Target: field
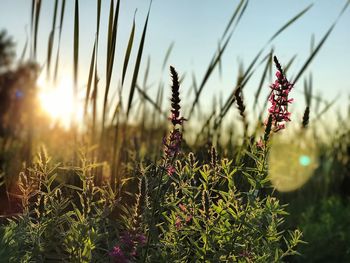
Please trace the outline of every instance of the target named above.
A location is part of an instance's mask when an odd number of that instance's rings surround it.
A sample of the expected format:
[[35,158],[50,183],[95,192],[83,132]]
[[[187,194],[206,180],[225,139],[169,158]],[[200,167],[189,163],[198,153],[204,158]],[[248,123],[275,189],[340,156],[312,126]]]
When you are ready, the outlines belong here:
[[[200,79],[189,72],[182,72],[181,65],[174,66],[172,56],[176,43],[172,42],[165,50],[159,69],[159,82],[150,84],[151,60],[144,52],[155,2],[150,2],[142,24],[135,22],[136,11],[126,39],[119,38],[124,1],[95,1],[93,7],[96,17],[91,26],[81,19],[83,1],[51,0],[53,12],[49,17],[52,22],[47,39],[37,37],[44,13],[41,0],[32,0],[30,14],[30,34],[20,51],[10,33],[0,29],[0,262],[264,262],[350,262],[350,101],[339,110],[335,110],[336,99],[321,97],[313,83],[312,64],[320,54],[342,17],[348,10],[349,1],[344,1],[335,19],[317,40],[311,38],[310,51],[305,57],[292,56],[283,62],[273,44],[313,9],[312,4],[285,18],[261,49],[256,51],[246,67],[242,62],[235,63],[238,73],[230,91],[224,95],[216,94],[208,101],[206,93],[215,75],[226,73],[223,62],[232,38],[247,10],[248,0],[237,1],[210,60]],[[67,41],[62,35],[68,29],[63,26],[66,19],[71,19],[71,54],[61,48]],[[95,33],[87,60],[82,35],[83,29]],[[71,62],[70,78],[60,77],[66,69],[64,61],[68,57]],[[46,50],[37,49],[43,42]],[[73,5],[69,14],[67,5]]]

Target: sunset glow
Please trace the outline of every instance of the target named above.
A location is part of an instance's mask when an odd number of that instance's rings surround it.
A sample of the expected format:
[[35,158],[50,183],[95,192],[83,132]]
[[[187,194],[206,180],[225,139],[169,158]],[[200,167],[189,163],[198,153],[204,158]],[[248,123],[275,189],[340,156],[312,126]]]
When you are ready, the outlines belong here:
[[82,105],[81,103],[75,101],[74,96],[72,79],[68,76],[64,76],[58,81],[57,85],[53,85],[48,83],[43,76],[38,79],[39,92],[38,96],[39,98],[41,109],[45,112],[51,117],[54,122],[57,122],[65,127],[69,127],[71,124],[74,117],[78,123],[82,121],[83,114]]

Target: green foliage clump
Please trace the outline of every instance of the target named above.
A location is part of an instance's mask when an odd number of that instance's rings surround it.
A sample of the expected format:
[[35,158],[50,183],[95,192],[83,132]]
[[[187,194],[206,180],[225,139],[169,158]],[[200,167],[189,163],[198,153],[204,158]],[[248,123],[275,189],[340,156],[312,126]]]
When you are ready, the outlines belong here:
[[151,232],[146,249],[149,262],[165,261],[183,262],[282,262],[285,257],[297,254],[295,248],[301,241],[301,231],[285,232],[282,225],[287,214],[284,210],[285,206],[281,205],[277,199],[263,192],[260,186],[264,180],[259,181],[259,176],[244,179],[249,183],[250,187],[248,191],[241,190],[236,178],[244,168],[236,166],[229,159],[216,160],[216,156],[208,163],[200,164],[191,152],[189,157],[175,163],[175,170],[171,175],[159,172],[162,182],[151,196],[154,214],[153,218],[150,222],[149,229],[157,231],[157,235]]
[[350,207],[348,203],[335,195],[322,200],[311,206],[301,215],[300,226],[304,235],[304,239],[309,244],[301,247],[299,252],[303,255],[299,259],[300,262],[304,262],[305,258],[306,258],[308,262],[350,262],[350,235]]
[[[23,210],[22,214],[13,218],[9,219],[8,223],[0,227],[3,234],[0,244],[0,258],[6,262],[55,262],[106,262],[100,259],[106,258],[116,236],[116,225],[108,217],[114,208],[116,199],[114,193],[107,185],[102,187],[95,186],[92,178],[93,172],[98,166],[94,164],[89,164],[82,154],[81,157],[82,166],[65,168],[59,165],[52,165],[44,149],[38,156],[33,166],[20,174],[19,185]],[[61,170],[71,170],[80,177],[79,186],[58,183],[56,179]]]

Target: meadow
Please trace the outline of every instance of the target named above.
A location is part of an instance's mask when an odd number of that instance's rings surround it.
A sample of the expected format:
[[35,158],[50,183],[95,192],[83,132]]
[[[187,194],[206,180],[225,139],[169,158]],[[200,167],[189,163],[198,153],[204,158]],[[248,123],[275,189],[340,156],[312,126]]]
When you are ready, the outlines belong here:
[[[190,89],[182,87],[189,74],[173,66],[171,60],[173,45],[167,46],[155,94],[149,92],[149,59],[143,73],[140,66],[146,63],[144,50],[152,7],[152,0],[142,28],[137,28],[134,17],[123,53],[116,53],[119,18],[122,11],[121,0],[111,1],[108,14],[101,13],[101,0],[96,1],[96,26],[92,30],[96,33],[88,66],[79,62],[82,24],[79,18],[79,8],[83,1],[74,0],[72,48],[72,84],[59,84],[57,78],[62,69],[60,44],[65,14],[66,0],[53,0],[52,28],[48,39],[38,38],[42,0],[32,0],[30,35],[23,50],[17,50],[10,32],[0,31],[0,262],[259,262],[350,262],[350,103],[348,112],[335,112],[334,102],[319,96],[314,91],[312,75],[308,71],[349,5],[347,1],[334,22],[318,41],[312,41],[310,52],[299,68],[295,67],[295,56],[283,62],[271,44],[310,11],[312,4],[287,19],[256,53],[249,65],[237,64],[238,74],[229,96],[208,102],[202,99],[213,75],[222,72],[221,63],[228,45],[247,8],[248,0],[238,1],[227,24],[223,26],[223,33],[204,74],[199,81],[194,76]],[[48,83],[68,87],[70,93],[63,93],[63,97],[76,101],[81,88],[77,83],[84,77],[84,98],[82,104],[57,104],[58,97],[42,97],[39,80],[43,75]],[[54,113],[70,115],[68,128],[43,109],[44,104]],[[37,61],[37,41],[47,42],[46,61]],[[253,97],[247,98],[245,91],[254,77],[259,80]],[[101,32],[106,32],[105,57],[99,54]],[[296,86],[303,93],[304,101],[293,101]],[[106,30],[100,30],[101,15],[109,17]],[[302,113],[290,113],[290,106],[299,102]],[[116,88],[112,79],[116,69],[120,69]],[[88,67],[87,75],[78,74],[83,65]]]

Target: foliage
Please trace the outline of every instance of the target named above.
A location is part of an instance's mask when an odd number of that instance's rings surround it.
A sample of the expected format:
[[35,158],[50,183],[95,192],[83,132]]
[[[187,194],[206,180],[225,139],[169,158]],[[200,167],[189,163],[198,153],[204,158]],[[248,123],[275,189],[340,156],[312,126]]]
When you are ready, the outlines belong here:
[[[232,162],[226,159],[212,163],[199,164],[191,153],[187,159],[176,163],[176,171],[170,178],[166,178],[167,189],[165,194],[161,194],[160,211],[160,220],[157,224],[161,230],[159,239],[160,245],[153,244],[158,251],[156,255],[164,261],[169,260],[176,262],[237,262],[280,262],[285,256],[296,254],[295,247],[300,241],[301,232],[297,230],[293,232],[285,233],[282,229],[283,218],[286,214],[283,207],[277,199],[268,195],[259,197],[259,191],[253,181],[248,192],[241,192],[235,180],[238,169]],[[151,256],[151,263],[156,258]]]
[[[95,186],[92,179],[93,173],[97,166],[88,162],[82,153],[80,167],[66,168],[59,165],[52,165],[44,149],[38,156],[32,168],[28,168],[20,174],[19,185],[23,210],[23,214],[9,219],[8,224],[2,226],[3,236],[1,242],[0,257],[8,262],[41,262],[54,261],[77,262],[91,262],[94,258],[96,262],[108,254],[108,249],[117,235],[115,222],[111,222],[108,217],[115,205],[116,201],[115,195],[107,185],[101,187]],[[55,180],[63,168],[73,170],[75,175],[79,176],[80,187],[66,184],[57,184]]]
[[322,200],[307,208],[305,212],[301,216],[299,223],[304,235],[304,239],[308,244],[300,247],[300,252],[302,255],[297,261],[303,262],[307,258],[308,262],[349,262],[350,258],[350,236],[347,234],[350,233],[350,208],[348,200],[343,200],[337,196],[333,196]]

